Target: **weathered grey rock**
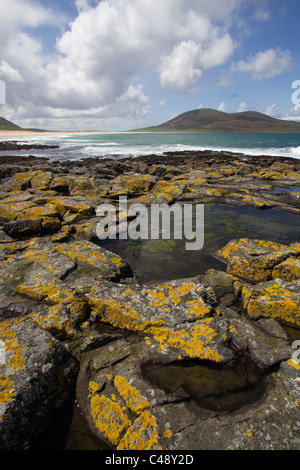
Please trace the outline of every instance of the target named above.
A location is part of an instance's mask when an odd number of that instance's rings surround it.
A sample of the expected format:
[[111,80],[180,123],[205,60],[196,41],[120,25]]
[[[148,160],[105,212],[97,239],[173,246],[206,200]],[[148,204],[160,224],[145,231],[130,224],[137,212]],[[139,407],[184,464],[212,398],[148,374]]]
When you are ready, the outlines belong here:
[[18,321],[0,323],[0,332],[2,359],[0,366],[0,431],[1,437],[0,450],[23,450],[30,449],[52,421],[55,412],[65,401],[73,389],[78,369],[78,365],[64,346],[49,333],[40,329],[39,325],[30,316]]
[[286,362],[281,363],[279,372],[283,379],[279,380],[277,372],[265,375],[256,374],[249,365],[238,360],[218,370],[211,364],[192,364],[168,363],[168,359],[158,348],[154,348],[141,339],[136,342],[130,342],[128,338],[113,342],[97,350],[86,353],[83,357],[77,383],[77,399],[91,429],[100,438],[118,450],[215,450],[238,449],[296,449],[299,445],[299,422],[294,419],[299,407],[298,399],[297,370]]
[[4,224],[4,230],[9,236],[14,237],[19,237],[31,235],[36,234],[42,232],[42,225],[41,220],[37,219],[25,219],[21,220],[11,221]]
[[[282,361],[289,359],[292,355],[292,350],[290,342],[279,324],[270,328],[269,328],[258,322],[254,322],[245,316],[236,315],[233,319],[231,314],[229,314],[230,329],[232,334],[232,341],[235,347],[242,351],[246,352],[255,364],[264,372]],[[227,318],[226,312],[224,309],[220,308],[225,318]]]
[[231,276],[222,271],[220,271],[213,269],[209,269],[203,277],[203,282],[211,286],[219,300],[223,297],[228,294],[233,294],[233,280]]
[[103,202],[117,200],[120,194],[126,194],[133,202],[168,203],[187,200],[202,203],[220,202],[261,208],[274,207],[299,213],[300,204],[296,192],[274,194],[273,186],[297,186],[299,165],[294,161],[249,157],[245,160],[216,152],[192,156],[144,157],[136,160],[114,161],[55,162],[20,160],[1,167],[0,221],[3,226],[0,236],[0,410],[1,450],[31,448],[50,422],[56,409],[67,397],[75,384],[77,368],[75,357],[81,360],[80,375],[77,384],[77,398],[92,431],[115,449],[213,449],[299,449],[299,365],[290,360],[293,350],[292,341],[280,324],[299,327],[299,243],[287,246],[261,240],[233,240],[217,254],[228,264],[227,273],[210,269],[205,277],[147,286],[138,284],[130,267],[123,259],[97,246],[96,207]]
[[96,319],[109,324],[115,327],[138,332],[142,332],[147,335],[150,342],[158,343],[163,353],[175,359],[179,356],[185,358],[200,358],[222,363],[232,358],[232,351],[223,345],[231,338],[227,323],[220,317],[215,314],[211,302],[215,305],[216,299],[211,289],[196,281],[183,281],[174,281],[149,288],[136,285],[124,286],[102,281],[95,284],[87,295],[90,306],[92,310],[91,315]]
[[[216,253],[218,257],[227,263],[227,273],[245,280],[249,282],[262,282],[272,279],[273,270],[276,273],[276,267],[288,259],[293,259],[299,256],[300,252],[299,243],[295,243],[288,246],[272,242],[261,240],[240,239],[231,241],[223,248]],[[299,277],[298,265],[292,264],[289,265],[285,264],[285,268],[280,271],[285,274],[285,279],[288,274],[290,280]],[[276,277],[281,275],[277,268],[277,273]]]
[[238,282],[239,290],[243,307],[246,311],[250,318],[254,319],[267,318],[274,318],[282,323],[293,327],[300,328],[300,284],[299,280],[291,282],[284,281],[277,279],[278,280],[260,283],[253,285]]
[[124,278],[129,278],[133,276],[131,267],[117,255],[89,241],[73,241],[66,243],[55,244],[53,247],[56,251],[65,255],[73,261],[84,264],[92,268],[97,268],[99,271],[99,275],[105,279],[118,281]]

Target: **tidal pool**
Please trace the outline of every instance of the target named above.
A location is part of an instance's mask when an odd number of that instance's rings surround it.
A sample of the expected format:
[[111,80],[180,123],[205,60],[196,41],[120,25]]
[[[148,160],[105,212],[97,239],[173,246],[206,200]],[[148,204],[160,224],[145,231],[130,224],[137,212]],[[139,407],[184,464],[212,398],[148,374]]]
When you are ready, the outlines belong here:
[[201,250],[186,250],[186,239],[178,240],[172,238],[168,240],[163,239],[153,240],[119,240],[121,239],[100,241],[101,246],[119,255],[128,262],[136,274],[138,279],[142,283],[158,282],[195,276],[204,273],[211,268],[226,270],[226,265],[215,257],[216,251],[223,247],[232,239],[245,238],[261,239],[273,241],[288,245],[299,240],[300,219],[299,215],[276,209],[270,209],[260,210],[255,208],[223,205],[204,205],[204,244]]
[[[226,265],[215,257],[215,253],[232,239],[245,238],[251,238],[269,240],[288,245],[299,240],[300,216],[295,214],[275,209],[260,210],[255,208],[221,205],[205,205],[204,212],[204,245],[202,249],[197,251],[189,251],[185,249],[185,240],[164,239],[154,240],[107,240],[99,243],[100,245],[124,258],[131,266],[141,283],[150,283],[190,277],[205,273],[210,267],[226,271]],[[71,399],[44,440],[38,448],[44,450],[109,450],[108,446],[96,438],[89,429],[76,403]],[[184,370],[185,385],[189,390],[198,384],[204,370],[202,365],[193,365],[186,379],[187,369],[183,369],[175,364],[168,367],[158,367],[156,371],[150,370],[144,371],[147,377],[156,382],[160,380],[160,375],[163,374],[164,389],[174,376],[175,372],[177,378],[181,380],[181,376]],[[199,402],[199,406],[207,407],[211,409],[238,407],[247,400],[255,401],[262,392],[260,382],[256,386],[247,391],[232,394],[222,401],[206,399],[195,397]]]

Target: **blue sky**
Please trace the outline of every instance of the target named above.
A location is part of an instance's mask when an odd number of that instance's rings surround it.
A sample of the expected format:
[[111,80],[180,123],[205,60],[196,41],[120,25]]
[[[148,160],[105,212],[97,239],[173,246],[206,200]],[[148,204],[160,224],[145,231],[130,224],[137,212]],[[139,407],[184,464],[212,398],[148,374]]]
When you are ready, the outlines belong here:
[[184,0],[0,0],[0,80],[5,83],[5,104],[0,104],[0,115],[24,127],[36,127],[54,130],[125,130],[159,124],[185,111],[200,108],[211,108],[229,112],[252,110],[259,111],[278,118],[300,120],[300,104],[292,101],[292,83],[300,78],[299,20],[300,16],[300,0]]

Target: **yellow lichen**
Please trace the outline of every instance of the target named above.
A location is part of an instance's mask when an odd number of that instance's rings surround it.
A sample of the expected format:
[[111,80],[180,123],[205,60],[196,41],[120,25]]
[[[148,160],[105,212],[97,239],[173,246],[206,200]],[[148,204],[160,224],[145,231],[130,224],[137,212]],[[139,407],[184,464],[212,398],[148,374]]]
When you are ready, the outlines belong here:
[[117,445],[123,432],[132,425],[131,421],[123,411],[119,404],[111,399],[99,394],[93,394],[90,402],[92,417],[96,428],[115,446]]
[[25,364],[25,360],[23,355],[28,349],[19,343],[14,326],[17,326],[22,320],[13,322],[4,322],[0,323],[0,339],[4,342],[5,346],[4,352],[7,354],[7,362],[9,367],[13,370],[17,372],[23,368]]
[[209,325],[212,319],[208,318],[201,323],[194,325],[194,328],[190,334],[185,329],[172,331],[170,328],[149,328],[148,332],[153,336],[154,340],[158,341],[162,350],[164,350],[168,347],[184,350],[189,357],[194,358],[207,359],[219,363],[220,357],[219,353],[208,346],[212,339],[212,338],[218,334]]
[[204,317],[206,314],[210,313],[210,309],[206,307],[204,303],[201,299],[196,299],[198,300],[189,301],[187,302],[188,312],[192,314],[192,313],[195,314],[196,318],[196,319],[200,319]]
[[158,449],[159,436],[156,424],[156,418],[152,416],[148,409],[146,410],[134,421],[133,425],[129,428],[124,436],[121,440],[117,447],[117,450],[147,450]]
[[299,295],[275,283],[259,291],[260,290],[253,291],[251,296],[248,301],[247,306],[247,313],[253,318],[257,318],[261,316],[275,318],[283,320],[286,322],[300,326],[300,302]]
[[0,404],[4,404],[7,403],[14,397],[15,393],[14,386],[12,382],[8,376],[6,375],[0,375]]
[[102,299],[97,297],[93,298],[93,288],[90,293],[87,295],[93,310],[94,315],[116,327],[137,331],[144,331],[151,326],[160,326],[165,323],[162,321],[148,321],[140,319],[138,311],[134,310],[130,305],[123,302],[117,302],[116,300],[106,299]]
[[120,376],[116,376],[114,380],[114,384],[120,394],[126,403],[127,407],[128,407],[133,411],[139,414],[146,409],[151,407],[147,400],[143,397],[139,391],[129,384],[125,377]]
[[297,370],[300,370],[300,364],[292,359],[291,359],[287,361],[287,364],[292,367],[293,367]]

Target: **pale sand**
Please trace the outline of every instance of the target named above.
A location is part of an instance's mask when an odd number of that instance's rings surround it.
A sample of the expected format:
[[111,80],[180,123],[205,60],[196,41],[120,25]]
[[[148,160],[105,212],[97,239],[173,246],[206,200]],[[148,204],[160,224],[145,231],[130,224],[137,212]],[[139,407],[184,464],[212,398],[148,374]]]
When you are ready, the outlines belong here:
[[52,136],[64,134],[63,135],[75,134],[79,135],[84,134],[121,134],[125,132],[119,131],[49,131],[41,132],[21,130],[16,130],[12,131],[6,130],[0,130],[0,138],[3,137],[23,137],[52,135]]

